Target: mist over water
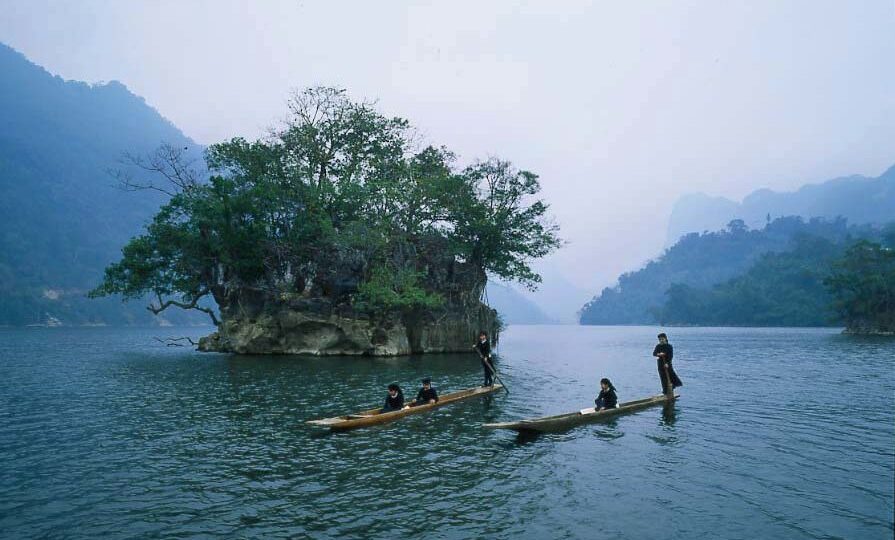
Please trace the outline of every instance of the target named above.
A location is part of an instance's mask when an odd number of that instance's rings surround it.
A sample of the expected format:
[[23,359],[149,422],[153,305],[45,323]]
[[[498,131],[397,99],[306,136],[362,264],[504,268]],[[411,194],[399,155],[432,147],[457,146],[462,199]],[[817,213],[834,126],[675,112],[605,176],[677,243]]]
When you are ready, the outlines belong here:
[[159,345],[151,337],[184,334],[183,329],[0,329],[0,478],[0,529],[5,537],[185,537],[196,535],[279,537],[592,538],[597,529],[615,538],[680,537],[751,538],[892,538],[895,419],[895,342],[842,336],[832,329],[673,329],[676,368],[685,382],[680,400],[671,410],[653,409],[560,434],[529,438],[481,429],[481,423],[575,410],[592,404],[599,377],[610,376],[624,401],[659,392],[652,351],[653,327],[516,326],[501,336],[499,367],[511,393],[464,402],[381,426],[336,435],[308,427],[303,421],[377,405],[388,382],[397,381],[412,395],[419,377],[431,375],[442,392],[480,384],[480,365],[472,354],[391,359],[212,356]]

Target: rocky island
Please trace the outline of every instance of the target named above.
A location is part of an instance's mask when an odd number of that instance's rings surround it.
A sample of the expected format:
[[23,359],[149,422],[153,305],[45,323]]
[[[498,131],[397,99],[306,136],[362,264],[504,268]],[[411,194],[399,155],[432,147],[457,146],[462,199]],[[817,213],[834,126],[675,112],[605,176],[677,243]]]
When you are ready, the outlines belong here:
[[495,158],[457,168],[455,155],[442,146],[424,145],[406,120],[382,116],[371,103],[352,101],[342,89],[319,87],[297,93],[289,102],[290,116],[283,128],[260,141],[237,138],[207,148],[203,165],[189,162],[180,148],[165,146],[146,158],[131,158],[130,168],[140,174],[119,173],[119,179],[128,189],[162,192],[169,198],[143,233],[124,246],[122,260],[107,267],[103,281],[90,295],[120,294],[126,299],[152,298],[148,309],[156,314],[173,307],[206,312],[218,331],[200,341],[199,350],[259,354],[380,355],[468,351],[478,330],[488,330],[496,340],[501,324],[497,313],[481,301],[489,275],[534,288],[541,278],[528,264],[561,246],[557,228],[547,217],[547,205],[536,197],[541,189],[536,175]]
[[232,352],[244,354],[284,354],[392,356],[423,353],[468,352],[476,334],[483,328],[497,340],[500,326],[497,312],[480,301],[485,283],[485,275],[467,264],[442,260],[443,282],[431,284],[431,290],[454,291],[449,301],[428,309],[415,308],[406,312],[385,310],[378,313],[356,308],[350,301],[341,303],[320,291],[304,291],[300,294],[273,294],[268,290],[246,287],[222,288],[214,295],[222,317],[216,333],[199,340],[199,350],[209,352]]

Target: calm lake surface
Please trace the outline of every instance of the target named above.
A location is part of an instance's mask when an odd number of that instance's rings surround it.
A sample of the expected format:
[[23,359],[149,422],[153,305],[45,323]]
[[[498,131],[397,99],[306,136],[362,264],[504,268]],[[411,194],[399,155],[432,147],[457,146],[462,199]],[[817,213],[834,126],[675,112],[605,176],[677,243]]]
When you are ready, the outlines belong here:
[[657,328],[645,327],[514,326],[501,337],[498,365],[511,393],[471,400],[381,426],[336,435],[306,426],[303,421],[379,405],[386,385],[397,380],[412,395],[421,376],[431,375],[442,392],[481,384],[480,364],[472,354],[393,359],[254,357],[202,354],[156,343],[153,336],[202,335],[208,329],[0,329],[0,536],[7,538],[176,538],[199,537],[330,538],[802,538],[892,539],[895,479],[895,340],[847,337],[828,329],[669,329],[677,370],[685,384],[673,410],[652,409],[560,434],[521,439],[512,432],[483,430],[481,423],[571,411],[592,405],[599,377],[611,377],[623,401],[660,393],[652,351]]

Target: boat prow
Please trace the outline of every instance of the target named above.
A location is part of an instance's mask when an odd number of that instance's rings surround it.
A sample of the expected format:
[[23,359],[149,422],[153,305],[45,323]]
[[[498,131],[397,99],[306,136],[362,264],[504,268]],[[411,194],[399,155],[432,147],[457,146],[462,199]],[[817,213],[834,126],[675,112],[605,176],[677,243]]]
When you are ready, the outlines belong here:
[[418,414],[446,405],[467,399],[495,392],[503,388],[500,384],[486,387],[476,387],[442,395],[437,403],[420,405],[395,411],[382,412],[378,409],[371,409],[351,414],[334,417],[306,421],[307,424],[328,428],[339,431],[386,423],[413,414]]
[[583,409],[575,412],[551,416],[508,422],[483,424],[483,427],[491,429],[507,429],[522,432],[530,431],[537,432],[553,432],[560,431],[584,424],[602,421],[624,414],[655,406],[671,403],[680,397],[679,393],[670,398],[665,394],[619,404],[616,408],[597,411],[593,408]]

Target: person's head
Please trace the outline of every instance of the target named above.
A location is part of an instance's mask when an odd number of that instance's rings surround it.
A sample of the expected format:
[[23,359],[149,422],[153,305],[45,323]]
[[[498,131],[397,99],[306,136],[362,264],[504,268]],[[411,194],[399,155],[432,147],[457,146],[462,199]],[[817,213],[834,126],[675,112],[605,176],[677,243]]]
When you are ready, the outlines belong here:
[[485,331],[481,331],[479,334],[479,338],[480,342],[482,342],[487,341],[488,337],[486,332]]
[[396,396],[399,390],[399,386],[397,384],[393,383],[388,385],[388,392],[392,397]]
[[612,386],[612,385],[611,381],[607,378],[602,378],[600,382],[600,383],[602,390],[609,390]]
[[421,383],[424,389],[429,389],[431,386],[431,379],[427,377],[427,378],[422,379]]
[[657,336],[660,343],[666,343],[668,342],[667,335],[664,333],[659,333],[658,336]]

